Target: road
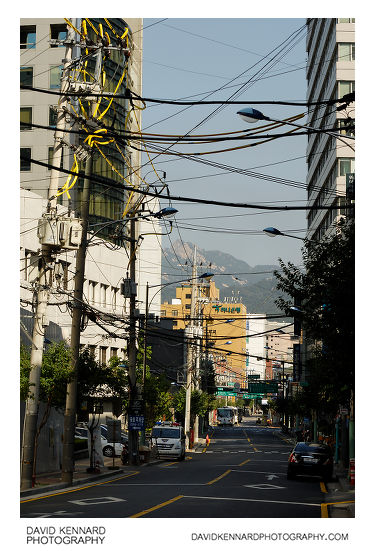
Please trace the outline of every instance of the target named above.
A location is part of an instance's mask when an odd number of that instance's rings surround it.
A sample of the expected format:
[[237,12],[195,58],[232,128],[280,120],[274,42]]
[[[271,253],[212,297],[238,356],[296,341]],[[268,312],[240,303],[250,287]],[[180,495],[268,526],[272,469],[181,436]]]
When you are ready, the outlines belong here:
[[168,460],[137,468],[128,467],[122,475],[103,481],[93,482],[81,488],[74,487],[44,496],[34,496],[21,500],[21,518],[92,518],[96,517],[107,518],[258,518],[320,518],[324,487],[318,478],[305,478],[299,477],[295,480],[286,480],[286,465],[291,446],[280,438],[280,429],[256,426],[254,418],[246,418],[237,427],[215,427],[210,444],[199,453],[188,453],[185,462]]

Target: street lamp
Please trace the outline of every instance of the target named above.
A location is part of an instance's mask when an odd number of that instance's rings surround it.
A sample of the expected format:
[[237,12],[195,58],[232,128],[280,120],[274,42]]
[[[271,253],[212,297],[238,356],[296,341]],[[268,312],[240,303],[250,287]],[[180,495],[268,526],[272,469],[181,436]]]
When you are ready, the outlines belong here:
[[270,237],[274,237],[279,236],[279,235],[293,238],[305,241],[305,238],[288,234],[286,234],[283,232],[282,232],[276,228],[272,227],[268,227],[264,229],[263,228],[263,232]]
[[[112,220],[107,222],[94,224],[90,226],[89,231],[96,226],[100,226],[90,237],[87,242],[88,243],[104,228],[118,223],[122,223],[124,224],[129,221],[135,222],[139,220],[148,220],[153,217],[158,219],[171,217],[179,211],[171,207],[166,207],[155,213],[150,212],[147,214],[139,214],[138,216],[132,217],[123,218],[116,220]],[[125,236],[125,240],[131,241],[131,239]]]
[[[277,119],[268,117],[258,110],[250,107],[246,107],[236,112],[245,122],[250,123],[255,123],[261,120],[280,123],[289,125],[294,127],[299,128],[310,130],[314,132],[320,132],[334,137],[342,141],[345,145],[349,147],[354,151],[353,147],[343,139],[341,135],[336,133],[332,131],[326,130],[305,125],[300,125],[290,121]],[[350,136],[346,136],[346,139],[355,139],[354,137]]]

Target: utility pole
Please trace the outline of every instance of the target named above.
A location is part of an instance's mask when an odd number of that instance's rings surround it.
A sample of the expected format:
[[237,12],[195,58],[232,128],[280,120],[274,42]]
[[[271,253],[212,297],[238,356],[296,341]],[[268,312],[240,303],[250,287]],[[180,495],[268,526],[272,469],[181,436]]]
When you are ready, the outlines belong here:
[[[73,372],[71,381],[67,384],[66,409],[65,407],[64,426],[63,450],[62,465],[62,481],[71,484],[73,480],[74,462],[74,438],[77,404],[77,371],[79,355],[84,278],[87,243],[87,236],[89,212],[90,184],[90,178],[92,170],[92,153],[91,151],[86,160],[85,171],[85,175],[81,199],[82,239],[80,246],[77,252],[74,295],[71,332],[72,370]],[[99,45],[96,55],[95,77],[95,82],[92,87],[94,92],[100,93],[101,89],[100,78],[102,63],[102,51]],[[92,100],[91,105],[91,117],[95,112],[97,101]]]
[[149,285],[148,281],[146,285],[145,312],[144,331],[143,344],[144,348],[143,353],[143,375],[142,379],[143,389],[143,405],[144,423],[144,427],[141,433],[141,445],[145,445],[145,428],[146,424],[145,407],[145,387],[146,377],[147,355],[147,333],[148,327],[149,305]]
[[128,431],[129,459],[130,464],[135,465],[139,465],[139,453],[138,430],[130,428],[129,417],[134,413],[135,407],[135,402],[137,398],[136,371],[137,350],[136,345],[136,319],[135,315],[136,299],[135,266],[136,260],[136,219],[133,211],[130,218],[130,259],[129,261],[130,267],[129,271],[131,291],[130,296],[129,329],[128,352],[128,358],[129,366],[128,370],[129,380],[129,388]]
[[[193,340],[195,337],[195,327],[196,319],[195,321],[197,293],[197,276],[196,253],[196,246],[194,249],[194,254],[192,272],[192,288],[191,299],[190,322],[186,330],[186,334],[188,342],[187,361],[187,371],[186,392],[185,415],[185,432],[190,436],[190,422],[191,396],[192,384],[193,380],[192,377],[194,369],[194,355],[193,351],[194,349]],[[186,441],[187,450],[188,449],[189,437]]]
[[[21,463],[21,491],[34,486],[33,471],[39,402],[40,380],[45,332],[48,323],[46,315],[53,275],[54,261],[53,253],[59,252],[60,245],[55,241],[48,245],[47,238],[41,248],[41,255],[38,266],[37,294],[30,361],[31,369],[29,379],[29,396],[26,402],[23,435]],[[69,76],[73,45],[75,44],[75,32],[68,26],[67,38],[64,42],[66,48],[61,83],[61,94],[58,104],[56,129],[54,139],[54,147],[52,161],[52,166],[60,166],[66,122],[67,93],[70,85]],[[58,190],[59,171],[52,168],[49,188],[47,210],[43,218],[51,226],[57,228],[57,203],[56,199]]]

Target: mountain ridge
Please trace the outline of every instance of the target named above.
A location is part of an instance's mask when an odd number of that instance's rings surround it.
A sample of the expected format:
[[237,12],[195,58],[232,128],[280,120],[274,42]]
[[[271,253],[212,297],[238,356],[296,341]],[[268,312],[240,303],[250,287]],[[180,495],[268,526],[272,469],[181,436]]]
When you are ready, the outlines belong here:
[[[241,302],[247,307],[247,313],[283,314],[274,303],[274,299],[284,294],[276,289],[277,280],[272,273],[280,267],[276,265],[259,265],[251,266],[246,262],[219,250],[206,250],[188,242],[177,240],[169,248],[165,248],[162,260],[162,282],[169,284],[162,289],[162,302],[169,301],[175,297],[175,286],[173,281],[191,278],[194,253],[194,247],[196,246],[196,252],[197,272],[198,276],[203,273],[210,272],[215,273],[214,282],[220,293],[220,300],[230,302]],[[171,268],[178,270],[179,274],[174,275],[170,273]],[[181,274],[181,268],[186,269],[186,276]]]

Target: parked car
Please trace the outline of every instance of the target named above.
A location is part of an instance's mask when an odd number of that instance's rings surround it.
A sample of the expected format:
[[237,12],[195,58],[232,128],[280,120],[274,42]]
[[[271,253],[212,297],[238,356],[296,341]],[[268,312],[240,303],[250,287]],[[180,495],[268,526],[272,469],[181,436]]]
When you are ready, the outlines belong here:
[[287,479],[294,479],[297,475],[316,476],[320,476],[324,479],[327,480],[331,479],[333,471],[333,456],[330,447],[324,444],[309,442],[298,442],[295,446],[290,455],[288,460],[287,475]]
[[[108,430],[106,425],[100,425],[101,435],[101,440],[103,455],[107,457],[113,457],[114,452],[116,456],[121,456],[123,445],[127,443],[128,436],[125,432],[121,431],[121,443],[108,442],[107,438],[108,434]],[[88,440],[88,428],[80,426],[75,428],[75,439],[84,440]]]
[[124,444],[127,444],[128,440],[128,437],[126,433],[122,431],[121,434],[121,442],[119,443],[108,442],[107,438],[108,434],[108,430],[107,425],[102,424],[100,427],[101,431],[103,451],[103,455],[107,457],[113,457],[113,452],[117,456],[121,456]]

